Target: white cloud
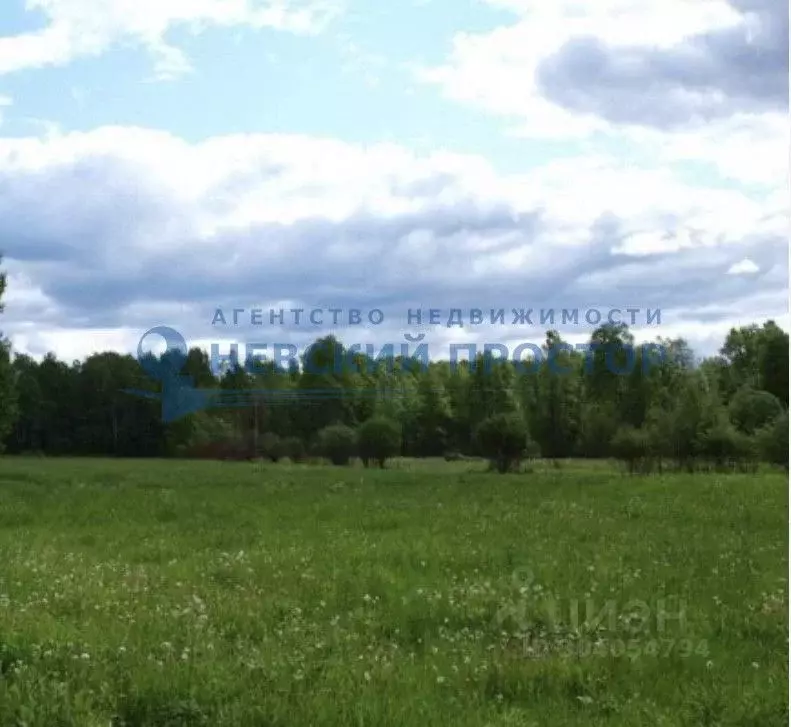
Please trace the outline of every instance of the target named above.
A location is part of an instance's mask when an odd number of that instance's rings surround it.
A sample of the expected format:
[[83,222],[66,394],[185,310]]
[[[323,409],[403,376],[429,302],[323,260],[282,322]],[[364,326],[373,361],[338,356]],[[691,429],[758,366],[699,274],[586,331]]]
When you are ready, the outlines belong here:
[[[418,80],[437,87],[445,98],[502,118],[511,136],[535,139],[606,142],[608,149],[622,145],[624,160],[632,154],[650,158],[658,166],[699,162],[710,165],[725,179],[774,187],[786,184],[789,151],[787,114],[757,105],[751,109],[748,99],[737,98],[742,107],[725,114],[725,90],[708,88],[705,83],[728,85],[731,72],[704,57],[705,42],[690,46],[700,38],[717,39],[718,52],[730,63],[744,63],[744,77],[762,78],[762,72],[751,67],[765,50],[766,62],[777,61],[774,51],[775,38],[756,35],[756,15],[736,11],[749,5],[742,0],[669,0],[604,0],[597,2],[574,0],[541,3],[530,0],[487,0],[488,4],[514,12],[514,22],[483,33],[457,33],[447,60],[437,66],[414,68]],[[542,66],[575,43],[595,42],[612,53],[587,60],[580,55],[574,71],[580,78],[562,76],[555,81],[562,87],[554,96],[540,82]],[[599,105],[585,98],[600,92],[603,100],[621,90],[624,108],[621,121],[605,113],[605,99]],[[753,53],[725,52],[726,42],[740,43],[745,33],[766,42],[766,48],[755,47]],[[653,109],[676,109],[679,119],[688,106],[689,117],[669,128]],[[610,81],[612,59],[619,59],[618,77],[627,90],[615,88]],[[662,73],[679,75],[677,86],[659,83]],[[766,32],[782,30],[770,24],[772,10],[763,9]],[[653,65],[640,61],[642,54],[660,54]],[[705,113],[713,114],[704,123],[695,121],[692,111]],[[753,0],[756,7],[770,6],[768,0]],[[674,57],[688,46],[695,49]],[[691,86],[682,86],[686,73]],[[570,101],[564,105],[558,95]]]
[[[739,191],[688,185],[667,170],[644,169],[604,156],[552,162],[523,174],[502,175],[480,157],[439,153],[423,155],[392,144],[363,146],[297,135],[233,135],[191,144],[171,134],[139,128],[107,127],[84,133],[54,133],[47,138],[0,139],[0,231],[10,282],[3,327],[19,349],[54,344],[73,356],[76,330],[88,331],[84,344],[94,346],[91,331],[141,331],[160,322],[183,326],[190,339],[205,339],[215,307],[293,307],[384,308],[389,324],[364,332],[373,341],[401,341],[409,307],[507,307],[525,307],[663,307],[666,323],[695,330],[735,318],[732,302],[748,320],[759,320],[784,307],[787,269],[784,233],[788,217],[783,200],[757,201]],[[543,339],[537,315],[533,327],[468,330],[440,328],[433,341],[459,337]],[[761,269],[755,278],[725,274],[747,257]],[[309,328],[288,334],[307,341],[320,331]],[[695,314],[720,300],[721,312]]]
[[266,28],[301,34],[313,34],[322,30],[340,11],[340,0],[111,0],[28,0],[28,9],[42,11],[49,23],[41,30],[0,38],[0,75],[24,69],[65,64],[76,58],[101,55],[116,43],[133,42],[147,49],[154,58],[157,78],[170,78],[190,70],[189,61],[180,50],[166,43],[166,33],[175,26],[185,26],[195,34],[209,26],[247,26],[259,29]]
[[140,335],[139,330],[118,328],[108,329],[85,329],[65,327],[47,330],[31,326],[14,334],[14,350],[39,358],[49,352],[54,352],[61,361],[70,362],[83,359],[90,355],[110,351],[117,351],[131,353],[136,351]]
[[4,113],[3,112],[4,109],[13,105],[13,100],[10,96],[0,95],[0,125],[2,125]]
[[759,184],[776,187],[785,187],[788,176],[789,147],[788,140],[788,119],[781,114],[742,114],[709,126],[703,130],[684,132],[665,136],[661,142],[654,137],[665,160],[680,163],[690,160],[699,160],[712,164],[722,177],[738,182]]
[[735,263],[728,269],[727,274],[732,275],[750,275],[759,272],[760,268],[751,260],[746,258],[736,263]]
[[537,87],[535,75],[541,61],[561,48],[569,39],[579,36],[592,35],[613,46],[641,44],[665,48],[705,29],[731,27],[740,18],[725,1],[711,0],[661,2],[657,0],[609,0],[602,2],[555,2],[539,3],[532,0],[489,0],[489,4],[505,8],[519,14],[516,23],[484,33],[460,33],[455,37],[451,54],[446,63],[436,67],[417,69],[418,79],[439,86],[447,98],[473,105],[518,122],[519,133],[526,136],[560,138],[581,137],[610,128],[610,124],[593,115],[570,112],[544,98]]

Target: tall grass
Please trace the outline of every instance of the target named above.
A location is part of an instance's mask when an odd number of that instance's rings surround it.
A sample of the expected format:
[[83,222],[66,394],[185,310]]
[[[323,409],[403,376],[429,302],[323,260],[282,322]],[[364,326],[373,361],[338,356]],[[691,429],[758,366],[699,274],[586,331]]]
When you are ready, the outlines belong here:
[[411,725],[722,725],[768,727],[787,724],[787,481],[781,474],[626,477],[601,465],[570,462],[559,468],[537,462],[531,474],[501,476],[484,473],[480,463],[396,462],[390,470],[207,462],[0,459],[0,726],[148,726]]

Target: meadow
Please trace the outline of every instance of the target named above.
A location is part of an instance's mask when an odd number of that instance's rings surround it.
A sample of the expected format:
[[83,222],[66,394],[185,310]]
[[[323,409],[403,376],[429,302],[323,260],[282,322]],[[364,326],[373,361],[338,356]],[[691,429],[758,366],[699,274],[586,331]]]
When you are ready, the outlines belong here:
[[537,464],[528,473],[500,476],[470,462],[397,461],[388,469],[252,463],[0,458],[0,724],[4,727],[204,727],[577,725],[782,727],[788,724],[788,476],[778,473],[626,476],[606,463]]

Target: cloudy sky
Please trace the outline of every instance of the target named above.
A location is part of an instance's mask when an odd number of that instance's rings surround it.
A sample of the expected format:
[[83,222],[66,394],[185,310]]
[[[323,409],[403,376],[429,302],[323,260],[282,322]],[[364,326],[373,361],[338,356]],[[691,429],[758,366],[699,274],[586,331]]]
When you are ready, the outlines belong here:
[[[773,318],[788,328],[788,7],[779,0],[423,0],[395,4],[365,0],[3,0],[0,10],[0,247],[9,284],[0,326],[17,350],[39,356],[50,350],[69,360],[108,348],[133,351],[142,333],[158,324],[178,327],[190,344],[221,340],[306,343],[333,326],[269,325],[269,308],[383,310],[384,323],[337,330],[346,342],[402,343],[409,309],[445,310],[440,326],[422,326],[433,355],[446,355],[449,341],[541,341],[540,309],[581,309],[581,325],[557,326],[574,342],[590,334],[583,311],[619,309],[662,309],[660,325],[634,327],[639,338],[683,335],[702,353],[715,351],[729,327]],[[264,309],[264,327],[212,325],[215,309]],[[534,309],[533,325],[512,325],[514,309]],[[445,326],[451,308],[463,308],[465,328]],[[506,326],[487,325],[491,309],[506,308]],[[485,325],[468,326],[470,307],[486,311]]]

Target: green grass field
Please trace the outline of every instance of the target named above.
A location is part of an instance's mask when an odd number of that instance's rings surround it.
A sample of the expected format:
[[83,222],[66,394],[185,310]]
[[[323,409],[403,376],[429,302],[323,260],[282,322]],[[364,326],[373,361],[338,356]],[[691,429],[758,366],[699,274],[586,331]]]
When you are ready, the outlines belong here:
[[187,726],[225,727],[307,725],[448,727],[474,725],[715,725],[769,727],[788,724],[788,481],[782,474],[625,477],[606,465],[568,464],[559,470],[539,465],[529,475],[488,475],[469,463],[398,462],[391,470],[201,462],[6,459],[0,461],[0,721],[1,727]]

